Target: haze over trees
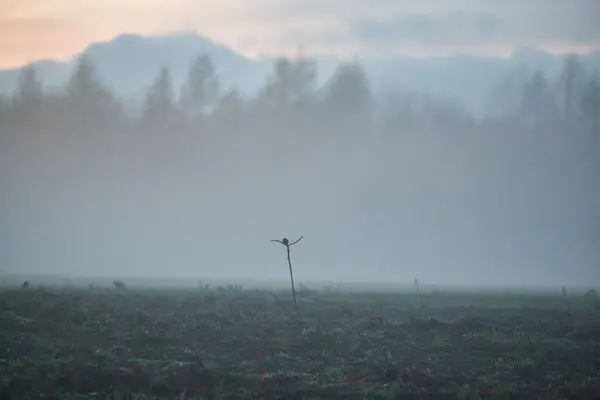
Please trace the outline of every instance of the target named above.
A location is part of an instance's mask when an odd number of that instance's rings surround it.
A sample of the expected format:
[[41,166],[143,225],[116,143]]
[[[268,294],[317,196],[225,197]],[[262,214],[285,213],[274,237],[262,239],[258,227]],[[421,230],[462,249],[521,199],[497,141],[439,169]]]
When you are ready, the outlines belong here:
[[487,116],[475,117],[456,103],[390,88],[384,96],[376,96],[359,59],[341,63],[327,84],[319,86],[316,62],[305,58],[277,60],[263,88],[253,97],[220,86],[219,73],[208,56],[199,53],[183,86],[175,87],[168,68],[158,69],[154,83],[147,89],[142,109],[134,113],[98,76],[93,59],[83,55],[62,91],[47,91],[33,67],[23,69],[13,96],[0,98],[0,224],[0,261],[3,272],[83,273],[93,275],[257,276],[287,278],[278,256],[267,250],[270,237],[305,235],[303,250],[294,255],[298,279],[411,280],[417,274],[422,280],[442,283],[583,284],[600,281],[600,77],[580,64],[576,56],[568,56],[557,79],[536,71],[517,85],[500,84]]

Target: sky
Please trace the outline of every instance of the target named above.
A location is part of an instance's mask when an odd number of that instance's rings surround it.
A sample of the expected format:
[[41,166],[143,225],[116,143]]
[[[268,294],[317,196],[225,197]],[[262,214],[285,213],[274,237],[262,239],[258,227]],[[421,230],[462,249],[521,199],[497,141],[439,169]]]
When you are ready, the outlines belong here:
[[359,0],[172,0],[130,0],[126,2],[113,0],[0,0],[0,68],[16,67],[42,59],[67,59],[82,51],[91,43],[109,40],[123,33],[150,35],[187,31],[195,31],[250,57],[293,54],[300,50],[306,53],[325,53],[339,56],[388,54],[393,53],[424,57],[459,53],[504,56],[519,46],[531,46],[554,53],[585,52],[600,48],[600,0]]

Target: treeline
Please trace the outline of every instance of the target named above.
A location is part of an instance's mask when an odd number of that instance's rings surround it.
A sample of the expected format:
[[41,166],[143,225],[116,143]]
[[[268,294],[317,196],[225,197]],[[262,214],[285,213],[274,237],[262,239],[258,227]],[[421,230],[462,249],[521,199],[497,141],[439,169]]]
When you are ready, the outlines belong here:
[[132,112],[100,79],[92,60],[84,55],[79,60],[69,80],[61,92],[46,92],[33,67],[25,67],[19,76],[17,88],[12,97],[0,99],[1,127],[4,132],[11,128],[42,128],[46,131],[113,131],[122,130],[157,131],[225,134],[238,132],[246,134],[258,130],[277,130],[281,135],[310,130],[400,133],[404,132],[473,129],[476,125],[488,130],[490,124],[509,123],[515,128],[553,128],[563,126],[598,129],[600,116],[600,81],[584,69],[575,55],[568,56],[559,77],[552,81],[540,71],[533,73],[516,93],[499,93],[505,104],[490,105],[490,117],[474,118],[458,104],[436,100],[424,95],[390,90],[384,98],[375,98],[364,70],[358,61],[341,63],[331,78],[323,87],[317,87],[317,65],[309,59],[280,59],[274,65],[272,73],[262,89],[252,98],[243,97],[237,90],[223,90],[216,69],[207,55],[200,55],[190,67],[186,83],[180,88],[174,88],[169,70],[162,68],[146,94],[141,112]]
[[[585,148],[590,138],[595,144],[600,128],[600,83],[591,71],[586,71],[576,56],[566,56],[561,73],[552,79],[538,71],[511,88],[501,82],[485,117],[475,117],[456,102],[439,100],[423,94],[403,92],[392,88],[382,96],[375,97],[365,70],[358,61],[341,63],[331,78],[320,88],[317,83],[317,64],[309,59],[279,59],[261,90],[253,96],[245,96],[235,89],[224,89],[211,59],[205,55],[198,56],[190,67],[186,82],[179,88],[174,87],[169,70],[163,67],[148,89],[141,108],[133,108],[117,96],[100,78],[92,59],[83,54],[78,61],[69,80],[61,90],[47,91],[32,66],[22,69],[14,95],[0,101],[0,145],[5,171],[23,171],[31,173],[34,164],[40,173],[53,171],[62,176],[73,170],[89,171],[92,175],[104,170],[113,175],[127,172],[139,176],[152,171],[174,169],[170,172],[205,168],[217,181],[215,169],[227,171],[230,176],[245,174],[264,174],[271,168],[309,168],[348,171],[361,153],[386,152],[388,158],[394,158],[393,149],[432,136],[469,137],[459,142],[487,148],[493,156],[508,159],[533,135],[540,142],[556,133],[565,133],[578,140],[576,148]],[[483,145],[481,136],[505,137]],[[421,157],[427,157],[431,148],[420,148]],[[8,172],[8,179],[18,176]]]

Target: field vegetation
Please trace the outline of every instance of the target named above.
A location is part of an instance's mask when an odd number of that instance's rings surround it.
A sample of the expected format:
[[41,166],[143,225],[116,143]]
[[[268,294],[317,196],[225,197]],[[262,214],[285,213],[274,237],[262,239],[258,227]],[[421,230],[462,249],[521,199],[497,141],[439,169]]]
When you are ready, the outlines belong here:
[[197,288],[157,289],[115,285],[103,287],[38,287],[32,283],[24,288],[4,289],[0,294],[0,392],[8,399],[172,399],[176,398],[347,399],[487,399],[592,399],[600,395],[600,303],[593,291],[586,296],[566,293],[548,294],[453,293],[438,291],[371,293],[347,292],[331,287],[314,290],[300,284],[296,311],[289,291],[273,291],[229,286],[219,287],[203,284]]

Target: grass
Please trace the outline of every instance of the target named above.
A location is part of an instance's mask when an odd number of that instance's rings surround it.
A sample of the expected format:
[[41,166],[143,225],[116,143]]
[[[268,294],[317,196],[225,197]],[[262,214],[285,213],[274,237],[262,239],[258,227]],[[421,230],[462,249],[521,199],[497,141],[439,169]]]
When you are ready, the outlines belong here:
[[150,399],[154,398],[301,399],[335,398],[344,399],[486,399],[555,399],[592,399],[600,395],[600,302],[594,297],[549,295],[428,293],[358,293],[299,291],[297,314],[289,291],[206,289],[132,289],[119,291],[107,288],[32,288],[0,291],[0,394],[15,399]]

